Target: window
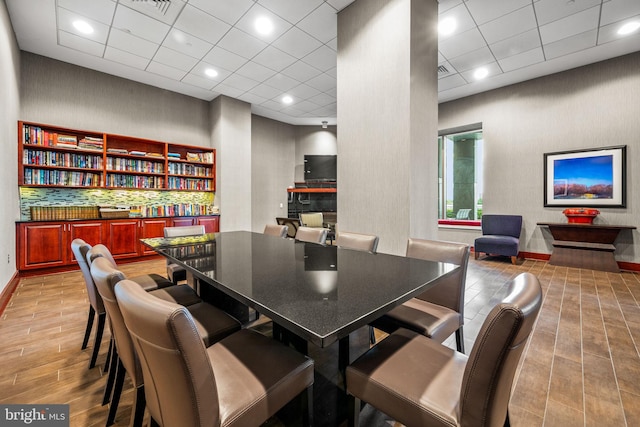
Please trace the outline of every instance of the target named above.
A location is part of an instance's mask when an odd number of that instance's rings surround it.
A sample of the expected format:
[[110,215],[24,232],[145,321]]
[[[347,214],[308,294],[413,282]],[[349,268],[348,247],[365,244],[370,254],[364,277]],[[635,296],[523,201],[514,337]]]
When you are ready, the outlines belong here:
[[483,170],[483,135],[481,122],[473,125],[450,129],[439,132],[438,145],[439,179],[439,209],[438,216],[440,224],[460,224],[473,225],[482,218]]

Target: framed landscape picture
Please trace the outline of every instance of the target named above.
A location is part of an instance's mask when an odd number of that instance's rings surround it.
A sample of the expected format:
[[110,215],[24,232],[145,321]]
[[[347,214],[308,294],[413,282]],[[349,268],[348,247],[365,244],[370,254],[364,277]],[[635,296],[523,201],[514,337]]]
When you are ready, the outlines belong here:
[[626,146],[616,146],[600,148],[549,153],[544,153],[544,207],[626,207]]

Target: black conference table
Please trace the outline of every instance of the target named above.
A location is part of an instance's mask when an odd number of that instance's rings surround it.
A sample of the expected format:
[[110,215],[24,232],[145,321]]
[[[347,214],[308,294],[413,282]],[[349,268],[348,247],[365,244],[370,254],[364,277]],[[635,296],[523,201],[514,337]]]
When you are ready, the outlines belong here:
[[297,241],[247,231],[232,231],[185,237],[140,239],[142,243],[184,268],[196,279],[198,293],[204,294],[209,286],[268,317],[278,326],[304,343],[303,350],[306,354],[306,342],[325,348],[339,340],[339,366],[341,371],[349,362],[349,334],[366,325],[390,310],[430,287],[436,279],[450,274],[457,269],[456,265],[378,253],[372,253]]

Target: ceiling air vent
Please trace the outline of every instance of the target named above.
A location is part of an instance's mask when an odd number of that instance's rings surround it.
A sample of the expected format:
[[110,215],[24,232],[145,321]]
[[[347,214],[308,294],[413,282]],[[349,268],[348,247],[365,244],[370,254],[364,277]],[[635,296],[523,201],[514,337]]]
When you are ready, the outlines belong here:
[[148,5],[156,9],[162,14],[165,15],[168,10],[171,3],[171,0],[131,0],[136,3],[140,3]]
[[445,75],[450,73],[450,72],[444,65],[440,65],[439,67],[438,65],[438,75],[440,76]]

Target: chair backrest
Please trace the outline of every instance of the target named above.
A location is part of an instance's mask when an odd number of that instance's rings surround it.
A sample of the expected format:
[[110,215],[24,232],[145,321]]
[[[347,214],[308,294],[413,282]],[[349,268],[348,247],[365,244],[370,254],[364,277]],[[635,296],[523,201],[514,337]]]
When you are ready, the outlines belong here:
[[300,226],[296,233],[295,239],[300,241],[316,243],[325,244],[328,230],[323,228],[316,228]]
[[192,236],[205,235],[205,229],[204,225],[194,225],[190,226],[164,227],[164,237],[173,237]]
[[282,225],[286,225],[288,228],[287,236],[291,238],[295,238],[296,233],[301,224],[299,218],[276,217],[277,224]]
[[482,235],[498,235],[509,236],[519,238],[521,233],[522,223],[522,216],[518,215],[507,215],[483,214],[481,221],[482,227]]
[[182,426],[212,426],[219,425],[219,406],[215,377],[202,340],[199,336],[192,317],[186,308],[149,295],[132,281],[124,280],[117,284],[115,291],[123,316],[140,359],[144,376],[146,404],[150,414],[157,423],[165,427]]
[[[104,302],[105,308],[110,321],[111,331],[116,344],[117,353],[120,359],[136,388],[143,383],[143,377],[139,362],[133,346],[129,332],[126,326],[114,292],[115,285],[120,281],[126,278],[124,274],[115,268],[107,258],[103,256],[99,256],[94,258],[91,264],[90,271],[97,288]],[[92,255],[90,250],[88,256]],[[136,284],[144,292],[145,292],[140,286]]]
[[339,232],[336,236],[336,245],[345,248],[371,252],[375,254],[377,247],[379,238],[375,235],[347,232]]
[[287,237],[288,233],[288,226],[284,225],[272,224],[265,224],[264,234],[269,235],[275,236],[283,238]]
[[309,227],[315,227],[322,228],[324,223],[323,219],[323,215],[320,211],[315,213],[300,213],[300,221],[302,226]]
[[96,312],[100,314],[105,312],[104,304],[91,275],[89,265],[87,262],[86,255],[91,248],[91,245],[87,244],[84,240],[78,238],[71,241],[71,248],[74,255],[83,275],[88,297],[91,305]]
[[467,208],[465,209],[459,209],[456,214],[456,219],[464,220],[468,220],[470,216],[471,211],[472,210]]
[[514,376],[521,355],[531,332],[541,305],[542,292],[538,279],[529,272],[518,275],[509,285],[508,295],[492,309],[483,323],[465,367],[460,397],[460,425],[496,427],[504,425]]
[[463,318],[464,312],[464,296],[468,263],[470,252],[470,246],[463,243],[429,240],[409,238],[406,253],[407,257],[454,264],[460,266],[459,270],[445,277],[438,279],[437,283],[416,297],[454,310],[459,313]]
[[97,244],[90,248],[88,252],[86,257],[88,265],[91,266],[93,260],[98,257],[102,257],[107,259],[111,264],[113,268],[117,268],[117,265],[110,250],[103,244]]

